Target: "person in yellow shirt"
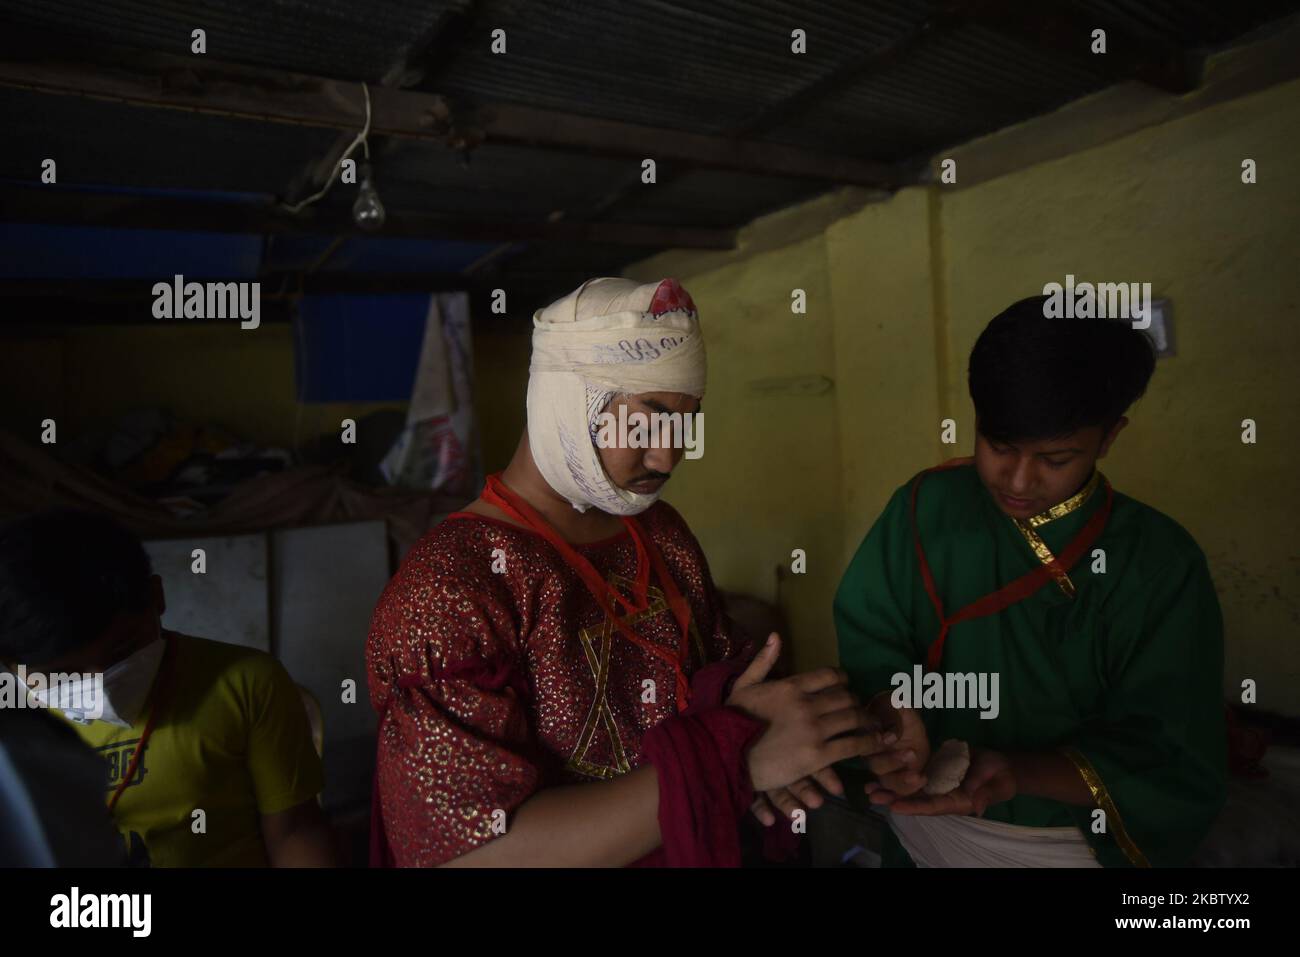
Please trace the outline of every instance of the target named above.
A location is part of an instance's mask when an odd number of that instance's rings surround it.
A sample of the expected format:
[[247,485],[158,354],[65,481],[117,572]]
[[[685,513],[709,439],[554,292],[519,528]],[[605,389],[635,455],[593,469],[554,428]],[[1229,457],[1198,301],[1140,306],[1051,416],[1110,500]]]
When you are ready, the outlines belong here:
[[0,676],[0,707],[49,707],[106,761],[105,797],[133,866],[332,866],[335,862],[332,834],[315,798],[323,787],[323,774],[299,691],[276,658],[256,650],[166,631],[160,624],[165,605],[163,586],[139,540],[110,519],[88,512],[61,510],[15,520],[0,530],[0,659],[12,672]]

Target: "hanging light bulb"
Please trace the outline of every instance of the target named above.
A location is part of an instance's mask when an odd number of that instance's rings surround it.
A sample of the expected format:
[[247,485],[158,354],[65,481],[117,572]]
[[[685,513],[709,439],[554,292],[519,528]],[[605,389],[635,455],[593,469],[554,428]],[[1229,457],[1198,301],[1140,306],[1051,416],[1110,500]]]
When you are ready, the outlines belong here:
[[374,231],[382,227],[386,218],[385,210],[373,183],[371,165],[367,162],[361,166],[361,179],[357,198],[352,208],[354,221],[363,229]]

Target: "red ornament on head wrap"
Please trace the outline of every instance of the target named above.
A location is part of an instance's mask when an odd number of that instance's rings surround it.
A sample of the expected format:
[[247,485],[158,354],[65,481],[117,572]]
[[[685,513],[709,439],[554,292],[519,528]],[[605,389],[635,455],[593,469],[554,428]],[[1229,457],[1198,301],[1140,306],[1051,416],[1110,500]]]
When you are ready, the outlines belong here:
[[656,318],[665,313],[679,311],[696,314],[696,307],[688,292],[674,279],[664,279],[656,289],[649,311]]

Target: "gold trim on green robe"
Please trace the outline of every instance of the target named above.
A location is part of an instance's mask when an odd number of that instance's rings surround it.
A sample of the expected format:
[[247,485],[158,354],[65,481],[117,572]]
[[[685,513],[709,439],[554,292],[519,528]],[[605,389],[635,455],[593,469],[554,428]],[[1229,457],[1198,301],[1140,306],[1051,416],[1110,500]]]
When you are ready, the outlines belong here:
[[[1040,562],[1045,565],[1053,563],[1056,557],[1038,533],[1037,529],[1049,522],[1069,515],[1087,503],[1101,482],[1101,472],[1095,471],[1080,491],[1064,501],[1028,519],[1008,519],[1013,522]],[[1067,572],[1063,569],[1057,569],[1052,572],[1057,585],[1067,597],[1073,598],[1077,592]]]

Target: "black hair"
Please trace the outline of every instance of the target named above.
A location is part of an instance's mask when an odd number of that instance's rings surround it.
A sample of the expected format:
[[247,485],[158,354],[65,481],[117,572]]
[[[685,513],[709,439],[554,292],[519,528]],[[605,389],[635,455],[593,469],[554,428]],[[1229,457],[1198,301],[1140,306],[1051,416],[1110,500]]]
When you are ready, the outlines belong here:
[[151,562],[139,539],[110,518],[84,510],[58,509],[16,519],[0,528],[0,659],[25,663],[45,663],[77,649],[102,635],[119,612],[141,612],[151,606]]
[[1052,318],[1045,315],[1046,296],[1035,296],[1018,301],[993,318],[977,339],[968,366],[969,391],[975,407],[979,432],[991,440],[1004,442],[1056,438],[1092,425],[1108,431],[1144,392],[1154,371],[1155,355],[1150,340],[1128,322],[1094,318]]

